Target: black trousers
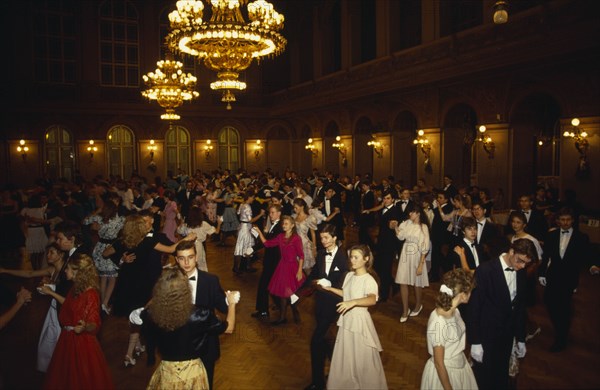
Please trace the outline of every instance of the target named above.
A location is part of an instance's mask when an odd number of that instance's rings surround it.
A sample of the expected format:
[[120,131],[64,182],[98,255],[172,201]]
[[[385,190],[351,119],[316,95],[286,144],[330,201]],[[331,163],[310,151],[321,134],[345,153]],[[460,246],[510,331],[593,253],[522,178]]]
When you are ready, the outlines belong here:
[[504,334],[497,337],[492,340],[484,341],[482,345],[484,351],[482,363],[475,363],[474,367],[474,372],[478,385],[480,389],[493,389],[504,390],[509,388],[509,362],[513,344],[513,338],[511,334]]
[[331,315],[321,316],[317,315],[316,322],[316,327],[313,333],[310,346],[311,356],[312,383],[319,388],[325,388],[325,382],[324,371],[325,359],[327,356],[331,357],[332,349],[332,345],[329,345],[326,341],[326,337],[329,327],[336,322],[337,314],[333,308]]
[[566,346],[571,323],[572,309],[572,298],[573,290],[565,287],[552,287],[552,283],[549,282],[544,292],[544,300],[552,323],[555,331],[555,343],[561,346]]
[[207,377],[209,385],[209,389],[213,389],[213,382],[214,374],[215,362],[212,358],[202,357],[201,359],[203,363],[207,373]]
[[380,280],[379,291],[379,296],[380,300],[386,300],[389,296],[390,288],[394,282],[394,279],[392,275],[392,269],[394,260],[396,256],[396,252],[390,251],[382,251],[378,252],[374,262],[374,268]]
[[279,259],[275,260],[265,257],[263,260],[263,269],[258,283],[256,301],[256,310],[259,312],[269,312],[269,296],[268,285],[273,275],[277,265]]

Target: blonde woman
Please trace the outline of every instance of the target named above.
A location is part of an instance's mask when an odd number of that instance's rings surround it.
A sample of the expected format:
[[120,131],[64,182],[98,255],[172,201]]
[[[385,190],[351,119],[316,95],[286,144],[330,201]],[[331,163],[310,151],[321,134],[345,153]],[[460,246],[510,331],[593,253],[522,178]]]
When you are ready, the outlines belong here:
[[213,333],[232,333],[235,323],[235,298],[231,293],[226,297],[230,308],[226,322],[221,322],[209,308],[195,307],[192,302],[192,295],[189,284],[188,277],[178,268],[169,268],[164,270],[154,288],[152,299],[147,308],[140,316],[143,322],[142,331],[148,345],[148,352],[152,362],[154,357],[154,350],[158,349],[161,356],[161,362],[155,371],[148,385],[147,389],[210,389],[205,368],[200,358],[200,352],[206,343],[208,334]]

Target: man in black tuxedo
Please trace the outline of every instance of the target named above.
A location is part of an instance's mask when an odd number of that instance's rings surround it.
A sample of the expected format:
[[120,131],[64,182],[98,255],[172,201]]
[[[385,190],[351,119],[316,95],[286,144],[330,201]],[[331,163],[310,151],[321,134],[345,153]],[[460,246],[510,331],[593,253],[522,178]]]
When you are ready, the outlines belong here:
[[373,226],[375,221],[374,218],[375,214],[370,212],[370,209],[374,208],[376,203],[375,196],[368,182],[362,182],[360,185],[362,190],[361,199],[361,214],[358,223],[359,224],[358,237],[359,243],[368,245],[373,248],[373,243],[368,230]]
[[[525,215],[527,224],[525,231],[533,236],[542,244],[543,246],[548,229],[547,221],[542,211],[532,207],[533,203],[531,195],[522,195],[519,199],[519,204],[520,210]],[[514,234],[514,231],[511,226],[510,219],[505,228],[505,233],[510,234]]]
[[325,196],[323,204],[321,211],[326,217],[326,222],[332,224],[336,227],[337,231],[337,237],[340,241],[344,241],[344,232],[345,224],[344,219],[342,215],[342,211],[341,200],[336,195],[335,189],[329,184],[325,189]]
[[382,207],[379,217],[379,230],[377,238],[376,251],[377,256],[375,257],[374,268],[380,279],[379,294],[379,302],[386,302],[389,296],[390,289],[393,285],[392,266],[398,253],[398,240],[396,236],[395,227],[399,222],[399,214],[397,208],[394,204],[394,190],[389,190],[383,193]]
[[438,206],[441,207],[443,214],[450,214],[454,208],[448,201],[447,195],[443,192],[439,192],[437,195],[433,205],[433,209],[434,217],[432,223],[431,233],[432,247],[432,260],[431,269],[429,277],[429,282],[434,282],[440,280],[440,268],[442,267],[446,268],[446,260],[449,250],[449,244],[451,239],[448,227],[450,222],[445,222],[442,218]]
[[408,214],[406,211],[409,204],[414,203],[410,198],[411,193],[409,189],[403,189],[399,195],[399,198],[396,204],[397,209],[399,218],[399,222],[402,222],[408,219]]
[[578,287],[579,275],[582,265],[586,264],[590,252],[588,236],[574,229],[573,211],[567,207],[559,210],[558,219],[559,228],[549,232],[544,248],[543,259],[539,272],[539,282],[545,287],[544,300],[555,330],[555,340],[551,348],[551,352],[560,352],[566,348],[572,313],[571,309],[573,292]]
[[[326,356],[331,356],[331,348],[327,347],[326,336],[329,327],[337,321],[338,315],[336,305],[342,301],[341,297],[319,288],[315,292],[315,306],[316,326],[311,339],[311,356],[312,382],[305,390],[312,390],[325,389],[324,365]],[[335,225],[325,224],[319,234],[324,249],[317,252],[316,262],[307,279],[307,283],[325,279],[330,281],[332,287],[341,288],[348,268],[348,259],[345,250],[337,245],[337,229]]]
[[[81,227],[78,223],[71,221],[63,221],[55,226],[54,230],[56,237],[56,242],[59,246],[61,250],[67,253],[67,258],[63,265],[61,271],[65,270],[71,260],[76,257],[77,254],[85,254],[91,257],[91,252],[88,247],[82,244],[82,234]],[[66,296],[73,283],[69,281],[64,283],[59,284],[61,288],[59,292],[59,285],[57,288],[56,293],[62,296]]]
[[502,236],[497,226],[485,217],[485,209],[481,203],[478,201],[472,203],[471,211],[477,224],[477,230],[476,243],[480,250],[483,257],[481,260],[484,261],[488,260],[497,256],[508,248],[509,243],[505,236]]
[[474,367],[479,389],[507,389],[509,384],[508,379],[509,361],[513,346],[513,338],[517,340],[517,357],[521,358],[525,356],[526,351],[525,342],[525,326],[526,310],[525,306],[526,272],[524,268],[534,259],[538,256],[533,242],[527,239],[519,239],[514,242],[507,253],[500,254],[499,258],[482,263],[475,271],[476,286],[472,293],[468,308],[468,337],[471,344],[471,356],[475,362],[480,363]]
[[177,198],[181,206],[181,214],[184,218],[188,216],[189,209],[192,203],[196,196],[201,194],[194,190],[194,183],[192,180],[188,180],[185,185],[185,189],[183,189],[177,193]]
[[[196,306],[209,308],[211,311],[215,309],[227,316],[229,310],[235,310],[235,305],[229,305],[227,297],[231,294],[238,293],[234,291],[225,293],[220,284],[218,276],[199,270],[196,263],[196,251],[194,241],[181,241],[176,248],[175,257],[180,268],[185,272],[188,277],[192,291],[192,297],[193,301]],[[205,367],[210,388],[213,387],[214,368],[216,362],[220,356],[220,346],[218,334],[209,333],[205,347],[201,353],[200,357]]]
[[448,199],[451,199],[458,194],[458,190],[454,184],[453,183],[453,177],[450,175],[445,175],[443,178],[444,185],[443,190],[446,194]]
[[452,252],[449,254],[455,267],[474,271],[484,260],[483,254],[479,246],[476,242],[477,236],[477,223],[474,218],[468,217],[464,217],[461,222],[461,228],[463,236],[463,239],[458,241]]
[[[256,301],[255,312],[250,315],[255,318],[265,318],[269,317],[269,296],[268,285],[276,268],[281,256],[279,246],[265,248],[263,260],[263,270],[258,283]],[[268,212],[270,223],[265,225],[265,237],[267,240],[275,237],[279,234],[283,232],[280,221],[282,213],[281,205],[270,205]]]

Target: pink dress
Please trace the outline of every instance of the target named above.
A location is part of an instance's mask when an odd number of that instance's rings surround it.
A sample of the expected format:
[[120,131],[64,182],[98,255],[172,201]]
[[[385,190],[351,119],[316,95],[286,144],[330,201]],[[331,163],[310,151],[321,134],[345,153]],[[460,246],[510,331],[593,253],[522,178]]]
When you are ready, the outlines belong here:
[[275,296],[287,298],[291,296],[304,282],[305,278],[304,273],[300,282],[296,278],[298,267],[298,259],[304,259],[301,237],[295,234],[288,240],[285,236],[284,232],[272,239],[264,242],[264,247],[272,247],[279,246],[281,254],[281,258],[272,277],[268,287],[269,292]]
[[165,220],[162,232],[174,243],[178,241],[175,234],[177,227],[176,217],[178,212],[177,203],[173,201],[167,201],[164,211],[165,216]]

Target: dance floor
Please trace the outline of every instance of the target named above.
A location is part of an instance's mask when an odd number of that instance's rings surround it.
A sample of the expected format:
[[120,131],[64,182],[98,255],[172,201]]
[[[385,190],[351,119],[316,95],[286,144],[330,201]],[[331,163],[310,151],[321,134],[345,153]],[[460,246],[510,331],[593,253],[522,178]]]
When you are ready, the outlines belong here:
[[[288,324],[275,327],[250,317],[254,309],[256,287],[260,273],[235,276],[231,273],[232,256],[234,241],[231,237],[227,247],[217,247],[214,242],[207,242],[207,259],[209,271],[218,274],[225,290],[240,290],[242,298],[237,310],[237,322],[234,334],[221,336],[221,357],[216,366],[215,389],[302,389],[311,382],[309,342],[314,325],[312,296],[299,301],[302,323],[294,325],[290,312]],[[583,270],[579,290],[574,297],[574,318],[568,350],[554,355],[548,351],[552,341],[552,331],[545,308],[540,304],[530,310],[530,318],[541,326],[542,333],[527,343],[528,354],[521,362],[516,387],[520,389],[547,389],[600,388],[600,276],[593,277]],[[404,324],[399,323],[401,309],[399,294],[386,302],[377,305],[370,310],[383,346],[382,358],[389,387],[393,389],[419,389],[422,370],[428,357],[425,338],[426,327],[429,314],[434,307],[434,298],[440,283],[434,283],[424,291],[425,310],[417,317],[412,317]],[[41,387],[45,376],[35,370],[37,344],[43,320],[49,304],[48,298],[35,293],[33,301],[21,310],[10,324],[0,332],[0,367],[5,389],[35,389]],[[124,368],[123,362],[128,340],[128,320],[109,316],[105,320],[98,335],[118,389],[145,389],[154,367],[147,367],[144,354],[135,367]],[[0,280],[16,291],[18,285],[24,285],[33,290],[37,282],[1,275]],[[356,241],[356,230],[349,228],[346,233],[351,243]],[[336,329],[332,327],[330,331],[330,342],[334,341]],[[538,286],[538,301],[541,302],[542,288]],[[260,269],[260,261],[255,265]]]

